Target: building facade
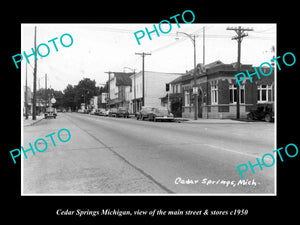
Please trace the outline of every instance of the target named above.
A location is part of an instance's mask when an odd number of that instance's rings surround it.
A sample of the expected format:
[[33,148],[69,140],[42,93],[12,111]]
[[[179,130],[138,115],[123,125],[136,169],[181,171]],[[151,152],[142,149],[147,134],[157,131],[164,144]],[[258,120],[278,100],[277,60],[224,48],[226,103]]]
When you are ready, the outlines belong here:
[[[140,110],[142,106],[160,107],[162,106],[161,101],[161,97],[166,95],[166,84],[175,79],[182,76],[182,74],[176,73],[168,73],[148,71],[144,71],[144,85],[143,80],[142,71],[135,74],[130,75],[132,85],[131,92],[131,104],[130,108],[132,113],[135,113]],[[144,86],[144,92],[142,91]]]
[[130,100],[129,98],[126,98],[126,91],[131,89],[131,81],[130,77],[133,73],[117,72],[112,72],[110,76],[109,85],[108,84],[109,90],[109,92],[107,100],[108,108],[113,108],[124,107],[129,108]]
[[[248,77],[243,81],[239,91],[239,99],[237,99],[237,84],[235,76],[237,73],[237,63],[225,64],[220,61],[216,61],[206,65],[198,64],[196,74],[196,83],[198,99],[197,106],[198,118],[214,118],[218,119],[229,118],[236,118],[237,110],[237,100],[240,104],[240,118],[245,118],[251,109],[256,109],[259,104],[273,104],[274,100],[274,70],[268,77],[260,76],[261,80],[256,77],[258,76],[252,76],[252,81],[251,83]],[[173,114],[180,109],[177,102],[182,102],[181,113],[183,118],[194,118],[194,96],[193,92],[194,80],[194,71],[192,70],[180,78],[182,79],[176,79],[170,82],[171,90],[170,98],[171,99],[171,108]],[[255,72],[255,68],[250,65],[245,65],[241,64],[241,72],[245,72],[247,69],[250,74]],[[266,75],[271,68],[263,68]]]

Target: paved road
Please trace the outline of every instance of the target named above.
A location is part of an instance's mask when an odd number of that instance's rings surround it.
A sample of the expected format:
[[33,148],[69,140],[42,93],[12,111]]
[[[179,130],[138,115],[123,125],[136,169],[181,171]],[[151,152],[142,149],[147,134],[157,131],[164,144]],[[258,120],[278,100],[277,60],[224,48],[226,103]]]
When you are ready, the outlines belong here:
[[[266,194],[274,194],[274,166],[269,168],[262,166],[262,172],[257,165],[253,175],[250,169],[244,174],[247,185],[239,183],[241,179],[236,166],[250,161],[255,165],[256,159],[267,153],[271,153],[274,149],[274,124],[268,123],[200,124],[137,121],[133,119],[110,118],[74,113],[61,114],[55,119],[43,120],[33,126],[24,128],[24,147],[29,149],[28,142],[34,143],[36,139],[44,137],[63,128],[67,128],[71,133],[71,140],[65,143],[60,142],[55,134],[53,137],[56,143],[56,148],[52,143],[50,138],[45,138],[49,146],[45,152],[36,152],[35,157],[28,151],[28,159],[23,159],[23,193],[62,194],[145,194],[229,194],[233,193],[240,194],[257,193]],[[43,149],[43,143],[39,142],[39,148]]]

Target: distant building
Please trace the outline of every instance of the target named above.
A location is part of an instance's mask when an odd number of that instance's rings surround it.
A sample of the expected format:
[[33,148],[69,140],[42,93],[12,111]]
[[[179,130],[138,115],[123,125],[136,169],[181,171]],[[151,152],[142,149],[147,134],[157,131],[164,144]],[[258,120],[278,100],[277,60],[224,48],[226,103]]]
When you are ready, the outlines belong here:
[[168,73],[148,71],[144,71],[144,89],[145,87],[144,94],[144,100],[143,97],[143,86],[142,71],[135,74],[130,75],[132,85],[131,92],[131,97],[130,112],[134,113],[140,110],[144,102],[144,106],[161,107],[161,97],[166,95],[166,84],[175,79],[183,75],[179,73]]
[[98,96],[93,96],[90,100],[90,105],[91,109],[98,109]]
[[109,108],[113,108],[124,107],[129,108],[130,99],[126,99],[126,90],[130,90],[131,86],[131,81],[130,76],[134,73],[117,72],[113,72],[110,74],[109,89],[109,95],[107,101],[108,106]]

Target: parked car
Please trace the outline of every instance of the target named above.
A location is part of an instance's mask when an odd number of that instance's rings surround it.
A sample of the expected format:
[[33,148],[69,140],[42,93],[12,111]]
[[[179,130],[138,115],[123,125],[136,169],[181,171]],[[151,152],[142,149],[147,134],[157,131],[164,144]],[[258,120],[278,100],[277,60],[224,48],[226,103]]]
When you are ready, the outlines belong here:
[[274,120],[273,104],[265,104],[263,105],[259,105],[256,110],[251,110],[250,113],[247,114],[247,119],[250,120],[265,120],[267,122],[273,122]]
[[105,116],[109,116],[109,110],[106,110],[102,112],[102,115]]
[[163,108],[153,108],[153,112],[150,116],[149,120],[154,121],[174,121],[174,115],[167,110],[169,109]]
[[116,108],[112,108],[107,111],[109,111],[108,114],[109,117],[116,117],[117,113],[117,109]]
[[125,107],[119,107],[117,111],[116,116],[117,117],[129,118],[129,113],[127,108]]
[[149,116],[152,112],[153,107],[151,107],[143,106],[140,111],[136,113],[136,119],[139,120],[144,120],[148,118],[149,118]]
[[96,109],[94,114],[99,116],[100,114],[100,109]]
[[137,119],[144,120],[146,119],[150,121],[174,121],[174,117],[173,114],[168,112],[168,109],[162,107],[158,108],[152,107],[142,107],[141,111],[137,114]]
[[103,111],[104,113],[105,109],[100,108],[102,109],[96,109],[95,114],[95,115],[102,116],[103,116]]
[[85,109],[83,113],[86,114],[91,114],[89,113],[93,110],[91,109]]
[[94,115],[95,115],[96,109],[92,109],[89,113],[89,114]]

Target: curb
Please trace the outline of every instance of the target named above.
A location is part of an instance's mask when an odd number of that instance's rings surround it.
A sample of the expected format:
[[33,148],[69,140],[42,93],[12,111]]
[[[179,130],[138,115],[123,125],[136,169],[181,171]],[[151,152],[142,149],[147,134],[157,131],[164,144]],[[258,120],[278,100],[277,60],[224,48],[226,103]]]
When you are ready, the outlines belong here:
[[198,119],[197,121],[186,119],[175,119],[175,121],[176,121],[188,124],[243,124],[248,123],[247,121],[243,121],[227,120],[226,121],[224,120],[219,121],[217,120],[213,121],[209,120],[211,121],[203,120],[199,121]]
[[45,118],[41,118],[41,119],[35,121],[29,124],[24,125],[24,127],[31,126],[32,126],[44,119]]

